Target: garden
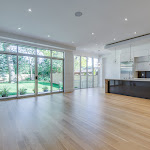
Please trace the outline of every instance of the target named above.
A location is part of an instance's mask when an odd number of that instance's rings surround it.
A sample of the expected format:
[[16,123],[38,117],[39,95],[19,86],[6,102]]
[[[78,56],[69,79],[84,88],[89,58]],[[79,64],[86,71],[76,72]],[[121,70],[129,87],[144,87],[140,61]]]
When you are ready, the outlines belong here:
[[[0,83],[0,96],[3,97],[13,96],[17,95],[17,84],[15,83],[12,84],[8,83]],[[19,95],[32,94],[36,93],[35,92],[35,89],[33,87],[35,86],[35,82],[33,81],[21,81],[23,82],[19,82]],[[39,82],[38,85],[38,89],[39,93],[48,92],[52,91],[51,90],[51,87],[49,82]],[[60,91],[64,89],[58,84],[53,83],[52,86],[53,84],[53,91]]]

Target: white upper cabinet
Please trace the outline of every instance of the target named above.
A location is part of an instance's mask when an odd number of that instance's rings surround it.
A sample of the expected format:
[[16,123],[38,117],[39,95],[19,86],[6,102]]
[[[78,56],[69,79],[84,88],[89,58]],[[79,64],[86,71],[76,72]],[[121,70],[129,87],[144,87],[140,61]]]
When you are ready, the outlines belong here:
[[139,62],[141,63],[136,63],[136,66],[135,69],[136,67],[135,71],[150,71],[150,62]]

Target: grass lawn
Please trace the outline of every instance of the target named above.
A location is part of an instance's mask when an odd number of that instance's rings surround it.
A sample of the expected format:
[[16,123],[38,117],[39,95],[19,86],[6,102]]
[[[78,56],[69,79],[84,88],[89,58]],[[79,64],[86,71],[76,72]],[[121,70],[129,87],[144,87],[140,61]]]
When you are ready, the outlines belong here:
[[[26,91],[27,93],[25,94],[34,94],[34,90],[33,92],[35,86],[35,82],[33,81],[23,81],[19,82],[19,89],[22,88],[28,89]],[[15,83],[10,83],[6,82],[8,83],[0,83],[0,91],[5,87],[9,89],[9,96],[13,95],[17,95],[17,84]],[[38,83],[38,91],[39,93],[43,93],[43,89],[42,88],[46,86],[47,88],[48,86],[48,91],[50,91],[51,87],[50,82],[40,81]],[[58,84],[54,84],[53,82],[53,91],[59,91],[59,86]],[[1,94],[0,96],[1,98]]]

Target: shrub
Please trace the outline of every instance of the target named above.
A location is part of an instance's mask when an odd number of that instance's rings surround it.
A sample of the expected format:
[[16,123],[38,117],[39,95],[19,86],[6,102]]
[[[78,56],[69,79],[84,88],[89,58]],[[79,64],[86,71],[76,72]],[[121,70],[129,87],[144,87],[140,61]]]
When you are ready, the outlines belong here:
[[35,87],[33,90],[34,94],[35,92]]
[[45,86],[42,88],[44,92],[48,92],[48,88],[49,87]]
[[23,95],[27,93],[27,89],[23,88],[20,88],[19,93],[20,91],[20,95]]
[[24,79],[26,80],[24,81],[30,81],[32,80],[28,77]]
[[45,81],[49,81],[49,77],[44,77],[43,80]]
[[49,81],[51,79],[48,77],[38,76],[38,80],[41,81]]
[[5,87],[0,91],[0,95],[3,97],[8,97],[9,95],[9,89]]

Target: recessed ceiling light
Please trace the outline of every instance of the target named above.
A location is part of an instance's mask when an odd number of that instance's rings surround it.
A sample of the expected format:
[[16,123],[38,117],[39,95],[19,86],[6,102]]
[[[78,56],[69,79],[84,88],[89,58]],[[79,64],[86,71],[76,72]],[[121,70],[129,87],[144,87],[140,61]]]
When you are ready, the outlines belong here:
[[114,42],[116,40],[114,37]]
[[134,32],[134,34],[137,34],[137,32]]
[[128,21],[127,17],[126,19],[125,17],[125,21]]
[[29,7],[28,12],[32,12],[32,9],[30,8]]
[[74,43],[74,41],[71,42]]
[[21,27],[19,27],[18,30],[21,30]]
[[51,37],[49,34],[48,37]]
[[92,33],[93,36],[95,33]]
[[98,45],[97,43],[96,46]]
[[84,14],[82,12],[78,11],[79,12],[75,12],[75,16],[78,17],[80,17]]

